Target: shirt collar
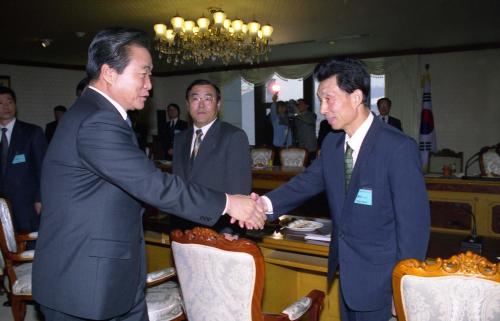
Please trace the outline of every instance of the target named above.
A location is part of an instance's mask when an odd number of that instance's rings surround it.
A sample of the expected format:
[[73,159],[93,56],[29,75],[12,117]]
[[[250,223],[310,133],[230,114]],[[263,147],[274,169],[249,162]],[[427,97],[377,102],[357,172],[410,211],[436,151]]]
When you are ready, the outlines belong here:
[[99,93],[100,94],[110,102],[117,110],[120,114],[124,120],[126,120],[128,116],[126,111],[121,105],[106,94],[98,89],[90,85],[87,87]]
[[349,146],[355,151],[359,151],[362,143],[374,119],[373,114],[370,112],[368,116],[358,129],[355,131],[352,137],[349,137],[346,132],[345,140],[345,144],[349,143]]
[[211,127],[217,119],[217,118],[213,120],[213,121],[206,125],[200,128],[199,128],[194,125],[193,126],[193,133],[195,134],[197,129],[201,129],[203,134],[203,138]]
[[0,126],[2,128],[7,128],[7,133],[11,133],[15,124],[16,120],[15,116],[6,126]]

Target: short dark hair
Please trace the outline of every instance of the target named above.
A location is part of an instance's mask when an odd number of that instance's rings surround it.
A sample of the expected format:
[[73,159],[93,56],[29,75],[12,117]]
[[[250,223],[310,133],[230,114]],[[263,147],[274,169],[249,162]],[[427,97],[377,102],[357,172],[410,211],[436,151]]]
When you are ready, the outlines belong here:
[[367,106],[369,106],[368,99],[369,101],[370,87],[370,76],[366,70],[363,63],[360,60],[351,58],[336,58],[321,63],[317,65],[314,71],[314,77],[320,82],[334,76],[336,76],[339,88],[348,93],[352,93],[359,88],[363,94],[363,103]]
[[55,106],[53,110],[55,111],[53,112],[57,111],[61,112],[65,112],[67,111],[66,107],[62,105],[57,105],[59,106]]
[[377,102],[377,106],[379,106],[379,102],[380,103],[384,101],[386,101],[389,107],[393,106],[392,105],[392,101],[389,98],[385,97],[378,99]]
[[90,81],[90,77],[87,76],[78,82],[76,89],[76,95],[79,96],[84,89],[89,85]]
[[100,70],[103,65],[106,64],[121,74],[129,63],[129,47],[133,45],[145,48],[149,50],[150,46],[148,38],[142,30],[127,28],[116,27],[100,31],[93,39],[88,50],[88,60],[86,70],[88,77],[92,80],[97,79],[100,74]]
[[170,103],[169,105],[168,103],[167,109],[168,111],[169,107],[174,107],[177,111],[179,115],[180,113],[180,107],[175,103]]
[[215,89],[217,97],[217,101],[219,101],[221,98],[221,94],[220,90],[217,85],[210,81],[205,79],[199,79],[195,80],[190,84],[186,90],[185,97],[185,98],[187,101],[189,97],[188,97],[190,92],[194,86],[201,85],[208,85],[212,86]]
[[10,88],[9,87],[1,86],[0,87],[0,95],[3,94],[9,94],[12,98],[15,103],[17,103],[16,96],[15,92]]

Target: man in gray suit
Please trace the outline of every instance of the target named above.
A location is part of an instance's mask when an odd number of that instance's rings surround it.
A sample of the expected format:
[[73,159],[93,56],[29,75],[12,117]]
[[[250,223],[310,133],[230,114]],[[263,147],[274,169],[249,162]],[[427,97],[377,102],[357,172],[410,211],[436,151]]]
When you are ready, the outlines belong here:
[[263,213],[249,197],[225,194],[194,184],[187,184],[179,177],[162,173],[139,148],[126,111],[143,109],[151,87],[152,60],[148,48],[147,37],[142,31],[119,28],[103,30],[96,35],[89,47],[87,69],[91,82],[62,120],[48,150],[43,164],[41,184],[43,210],[33,269],[33,296],[40,304],[46,320],[147,320],[147,309],[144,297],[146,268],[141,201],[191,220],[208,225],[214,224],[223,213],[228,213],[249,228],[261,228],[264,223]]
[[308,151],[310,160],[314,159],[316,152],[317,148],[316,127],[316,121],[317,115],[310,110],[310,105],[306,103],[305,99],[299,99],[297,102],[297,108],[298,112],[295,117],[295,121],[296,133],[299,147],[305,148]]
[[[200,79],[192,82],[186,91],[186,101],[187,109],[193,121],[193,126],[187,130],[177,134],[174,144],[173,163],[173,173],[182,177],[188,182],[194,182],[218,191],[234,194],[250,194],[252,182],[250,149],[247,136],[243,130],[228,123],[221,121],[217,118],[220,110],[221,96],[220,89],[214,84],[208,80]],[[229,233],[240,233],[236,225],[230,223],[228,216],[222,216],[212,228],[220,232]],[[171,217],[171,228],[190,229],[199,225],[178,217]],[[193,152],[196,146],[197,130],[201,130],[200,143],[195,156]]]

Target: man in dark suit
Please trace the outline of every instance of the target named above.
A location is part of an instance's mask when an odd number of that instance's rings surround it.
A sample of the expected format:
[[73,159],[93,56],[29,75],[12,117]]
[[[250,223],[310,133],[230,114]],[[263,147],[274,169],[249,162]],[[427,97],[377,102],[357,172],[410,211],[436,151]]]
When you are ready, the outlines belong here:
[[0,105],[1,153],[0,194],[9,200],[12,205],[14,226],[19,232],[30,232],[37,231],[39,226],[41,209],[40,184],[41,168],[47,145],[42,129],[38,126],[21,121],[16,118],[16,95],[12,89],[0,86]]
[[398,119],[389,115],[391,109],[392,103],[390,99],[386,97],[382,98],[380,98],[377,102],[377,104],[379,112],[379,118],[384,122],[402,131],[403,131],[402,128],[401,121]]
[[163,210],[197,222],[209,225],[214,224],[223,213],[229,213],[248,228],[262,228],[266,214],[249,197],[225,194],[194,184],[187,184],[179,177],[161,172],[139,148],[126,111],[143,109],[151,87],[152,58],[148,50],[148,38],[144,32],[132,29],[114,28],[99,32],[91,42],[88,53],[87,73],[91,79],[90,84],[62,119],[47,152],[42,168],[41,191],[44,206],[33,268],[33,296],[40,305],[46,321],[57,320],[147,320],[147,309],[144,297],[146,270],[141,201]]
[[45,133],[47,141],[49,144],[54,134],[58,124],[60,120],[66,111],[66,107],[62,106],[63,105],[59,105],[55,107],[54,108],[54,116],[55,120],[47,124],[45,129]]
[[317,94],[321,103],[321,112],[335,130],[343,129],[345,133],[329,133],[323,142],[320,156],[302,173],[286,184],[258,199],[271,215],[269,219],[274,219],[291,210],[308,199],[324,191],[328,198],[333,228],[330,243],[328,277],[331,283],[338,267],[340,278],[340,308],[342,321],[352,320],[387,321],[391,315],[392,292],[391,287],[391,275],[393,268],[398,261],[407,258],[425,259],[430,227],[429,204],[416,142],[393,127],[386,126],[371,113],[367,103],[371,78],[360,61],[347,58],[340,60],[330,60],[317,66],[314,73],[319,82]]
[[[220,110],[221,96],[220,89],[214,84],[208,80],[201,79],[193,81],[186,91],[186,101],[187,109],[193,121],[193,126],[177,135],[174,142],[173,165],[173,173],[179,175],[189,182],[194,182],[221,192],[248,195],[251,191],[252,182],[250,149],[248,139],[244,131],[228,123],[218,120],[218,114]],[[240,233],[236,225],[230,224],[229,217],[222,216],[212,228],[220,232],[229,233]],[[171,217],[172,228],[190,229],[199,224],[195,224],[182,218]],[[198,130],[201,130],[200,143],[197,149],[196,156],[193,155]]]
[[166,154],[166,159],[172,159],[173,153],[174,137],[175,139],[176,135],[188,128],[188,123],[185,121],[179,118],[180,113],[180,109],[178,105],[174,103],[170,103],[167,107],[167,114],[169,118],[167,122],[163,122],[162,128],[159,129],[159,133],[162,144]]

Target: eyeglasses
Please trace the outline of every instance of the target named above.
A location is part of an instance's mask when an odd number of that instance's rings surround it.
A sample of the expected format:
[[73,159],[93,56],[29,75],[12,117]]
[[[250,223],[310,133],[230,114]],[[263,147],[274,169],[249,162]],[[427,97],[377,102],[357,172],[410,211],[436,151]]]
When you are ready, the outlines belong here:
[[189,97],[189,102],[191,103],[198,104],[202,101],[205,103],[211,103],[215,101],[215,97],[211,95],[207,95],[203,96],[193,96]]

